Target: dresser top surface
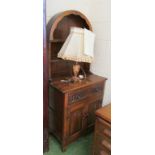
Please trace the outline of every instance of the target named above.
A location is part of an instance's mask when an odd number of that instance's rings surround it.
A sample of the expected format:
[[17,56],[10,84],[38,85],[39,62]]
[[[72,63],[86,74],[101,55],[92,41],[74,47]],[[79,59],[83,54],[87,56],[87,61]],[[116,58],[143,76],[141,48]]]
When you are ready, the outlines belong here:
[[102,82],[106,80],[106,78],[96,75],[93,74],[89,75],[88,75],[86,79],[82,80],[81,82],[69,83],[65,83],[60,81],[64,78],[59,78],[54,80],[50,83],[50,87],[51,86],[55,88],[64,93],[76,90],[82,88],[89,86],[96,83]]
[[111,123],[111,104],[109,104],[97,110],[96,113],[97,116],[100,117],[105,120]]

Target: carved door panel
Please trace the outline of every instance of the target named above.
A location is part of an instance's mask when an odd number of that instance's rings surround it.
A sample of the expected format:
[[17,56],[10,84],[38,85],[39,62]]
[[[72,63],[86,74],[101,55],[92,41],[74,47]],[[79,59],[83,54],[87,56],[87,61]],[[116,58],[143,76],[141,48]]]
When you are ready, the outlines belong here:
[[83,126],[83,118],[82,120],[83,114],[83,107],[82,107],[80,108],[79,108],[74,111],[70,112],[69,128],[69,136],[71,136],[81,131]]
[[88,107],[88,126],[90,126],[94,125],[95,121],[95,111],[101,107],[102,105],[102,100],[97,100],[97,101],[90,103]]

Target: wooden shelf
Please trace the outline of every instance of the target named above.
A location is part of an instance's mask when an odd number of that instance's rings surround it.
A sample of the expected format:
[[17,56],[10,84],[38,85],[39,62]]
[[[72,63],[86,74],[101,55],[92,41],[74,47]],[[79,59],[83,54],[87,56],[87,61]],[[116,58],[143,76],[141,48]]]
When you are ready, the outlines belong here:
[[62,58],[53,58],[55,59],[50,59],[49,61],[50,63],[54,62],[58,62],[63,61],[64,62],[65,61],[67,63],[74,63],[74,61],[61,59]]
[[[66,39],[70,33],[70,28],[73,27],[87,28],[87,29],[92,31],[92,27],[86,16],[81,13],[77,11],[71,10],[63,12],[62,12],[58,14],[51,19],[49,21],[47,25],[47,34],[48,44],[49,64],[49,78],[52,78],[60,75],[61,77],[62,73],[62,72],[66,74],[65,75],[70,74],[68,66],[72,66],[74,62],[73,61],[65,60],[58,58],[57,57],[58,54],[66,40]],[[86,72],[88,72],[90,68],[89,65],[90,64],[82,63],[81,64],[82,66]]]
[[52,59],[50,60],[51,64],[53,62],[63,61],[63,59],[59,58],[54,58],[56,59]]
[[50,40],[50,42],[55,43],[61,43],[65,42],[65,40],[57,39],[53,39],[55,40]]

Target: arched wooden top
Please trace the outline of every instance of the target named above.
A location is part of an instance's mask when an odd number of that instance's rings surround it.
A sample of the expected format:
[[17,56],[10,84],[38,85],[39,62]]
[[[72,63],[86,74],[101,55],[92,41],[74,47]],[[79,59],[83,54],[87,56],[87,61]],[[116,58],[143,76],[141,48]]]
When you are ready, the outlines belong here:
[[[61,12],[57,14],[52,18],[49,21],[47,25],[47,37],[48,47],[49,67],[49,79],[52,79],[62,76],[68,77],[66,76],[71,76],[72,72],[72,66],[74,62],[73,61],[69,61],[58,58],[57,55],[64,43],[70,32],[70,28],[73,27],[77,27],[86,28],[92,31],[92,27],[89,21],[85,15],[78,11],[74,10],[70,10],[62,12]],[[85,70],[86,74],[89,74],[90,72],[90,65],[91,64],[82,62],[80,63],[83,69]]]
[[54,38],[54,32],[58,25],[63,19],[64,18],[71,15],[79,16],[80,18],[84,20],[87,25],[89,30],[93,31],[92,28],[92,27],[89,21],[85,15],[78,11],[74,10],[70,10],[62,12],[61,12],[57,14],[48,22],[47,27],[47,32],[48,30],[47,35],[48,33],[47,39],[49,40],[53,40]]

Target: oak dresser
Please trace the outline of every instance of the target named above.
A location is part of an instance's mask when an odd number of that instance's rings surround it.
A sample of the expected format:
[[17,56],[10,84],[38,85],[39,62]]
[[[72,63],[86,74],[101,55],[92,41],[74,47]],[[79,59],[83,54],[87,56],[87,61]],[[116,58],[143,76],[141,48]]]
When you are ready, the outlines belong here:
[[97,110],[96,113],[95,132],[94,137],[94,138],[93,155],[111,155],[111,104],[110,104],[106,106]]
[[[78,138],[82,135],[93,129],[95,120],[95,111],[101,107],[103,97],[106,78],[96,75],[90,72],[90,64],[81,62],[80,65],[85,72],[87,77],[79,82],[71,83],[63,82],[61,81],[65,79],[72,76],[72,66],[75,62],[64,60],[56,57],[58,53],[70,32],[70,28],[74,26],[75,27],[87,28],[88,30],[92,31],[92,27],[89,21],[85,15],[78,11],[72,10],[61,12],[50,19],[47,25],[47,40],[48,50],[49,86],[49,132],[53,134],[60,142],[63,150],[64,151],[67,145]],[[79,73],[82,74],[82,71]]]

